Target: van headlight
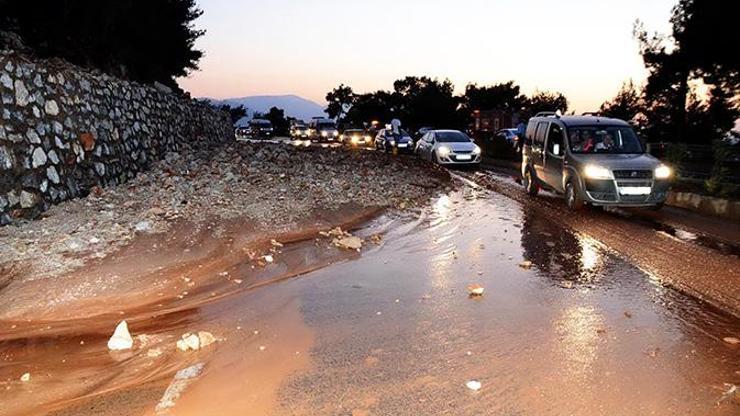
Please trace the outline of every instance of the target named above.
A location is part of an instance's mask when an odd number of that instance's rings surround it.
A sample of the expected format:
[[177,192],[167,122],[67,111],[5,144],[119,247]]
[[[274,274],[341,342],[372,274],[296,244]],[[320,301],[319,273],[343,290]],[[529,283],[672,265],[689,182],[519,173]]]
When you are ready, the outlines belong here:
[[447,157],[450,153],[450,148],[445,146],[442,146],[437,149],[437,151],[438,155],[442,157]]
[[481,149],[480,147],[476,145],[475,148],[474,148],[472,153],[475,155],[479,155],[481,153]]
[[603,179],[601,180],[610,179],[614,179],[612,172],[608,169],[604,167],[596,165],[587,165],[584,169],[584,173],[586,177],[593,179]]
[[328,134],[327,131],[322,131],[321,134],[322,137],[327,137]]
[[655,170],[654,175],[656,179],[666,179],[672,176],[672,169],[668,166],[660,164]]

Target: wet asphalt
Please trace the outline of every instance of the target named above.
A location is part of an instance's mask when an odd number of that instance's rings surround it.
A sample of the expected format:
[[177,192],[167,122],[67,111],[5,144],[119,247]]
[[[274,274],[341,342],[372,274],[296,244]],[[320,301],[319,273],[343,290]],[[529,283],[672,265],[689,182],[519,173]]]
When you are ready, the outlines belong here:
[[[95,405],[84,405],[59,414],[151,414],[175,369],[200,361],[205,363],[204,373],[189,386],[168,414],[379,415],[736,415],[740,410],[738,398],[722,394],[740,383],[740,346],[722,341],[726,337],[740,337],[740,319],[669,286],[597,238],[568,226],[557,216],[461,179],[463,185],[438,195],[422,210],[384,214],[352,232],[364,237],[379,233],[383,238],[376,244],[367,240],[361,254],[348,256],[329,253],[321,241],[290,244],[261,273],[270,278],[290,269],[320,264],[322,268],[207,303],[164,321],[159,331],[178,334],[186,329],[204,328],[225,338],[204,354],[158,366],[140,356],[94,367],[98,375],[106,374],[105,380],[83,390]],[[119,391],[109,389],[122,374],[134,380]],[[467,287],[475,283],[485,288],[483,296],[470,298]],[[465,385],[473,380],[482,386],[475,392]],[[65,374],[58,374],[56,383],[64,382]],[[38,397],[26,386],[28,398]],[[132,373],[122,368],[129,365],[137,368]]]

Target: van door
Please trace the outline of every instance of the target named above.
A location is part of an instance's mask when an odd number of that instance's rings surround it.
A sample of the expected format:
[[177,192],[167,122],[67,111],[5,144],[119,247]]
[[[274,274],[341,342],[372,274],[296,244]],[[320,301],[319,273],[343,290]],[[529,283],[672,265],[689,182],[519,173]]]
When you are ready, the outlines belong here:
[[564,146],[565,145],[563,128],[558,124],[554,122],[550,124],[547,136],[545,148],[544,159],[545,174],[544,179],[546,183],[560,193],[564,191],[562,183],[563,165],[565,151]]
[[541,121],[543,122],[538,122],[533,140],[531,146],[531,153],[532,165],[538,178],[543,180],[545,179],[544,164],[544,143],[548,127],[550,123],[547,121]]

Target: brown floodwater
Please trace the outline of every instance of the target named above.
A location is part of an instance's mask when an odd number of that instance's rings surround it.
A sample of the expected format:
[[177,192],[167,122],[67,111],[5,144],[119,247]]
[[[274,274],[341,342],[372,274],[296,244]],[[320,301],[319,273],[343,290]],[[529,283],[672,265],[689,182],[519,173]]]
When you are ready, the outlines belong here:
[[[401,214],[387,213],[369,221],[356,231],[360,235],[383,234],[379,244],[368,242],[360,255],[330,248],[326,240],[299,239],[281,249],[272,264],[253,268],[253,261],[229,262],[207,271],[220,277],[181,299],[125,312],[134,336],[145,334],[128,353],[109,353],[104,344],[119,317],[100,315],[90,320],[76,316],[60,324],[19,320],[0,324],[0,415],[44,414],[301,415],[475,415],[479,414],[594,415],[736,415],[740,409],[736,398],[722,396],[730,384],[740,384],[740,349],[721,340],[727,336],[740,336],[740,319],[659,283],[662,279],[631,263],[587,233],[573,232],[545,213],[469,184],[434,199],[427,209]],[[176,371],[200,364],[203,370],[189,381],[172,408],[158,413],[155,409]],[[175,340],[186,331],[208,330],[223,340],[198,352],[183,353],[174,349]],[[484,296],[470,299],[465,288],[473,282],[485,287]],[[465,386],[470,379],[480,381],[483,387],[474,393]],[[163,350],[158,358],[146,355],[152,347]],[[518,266],[524,259],[534,263],[530,270]],[[18,380],[25,371],[32,375],[28,383]]]

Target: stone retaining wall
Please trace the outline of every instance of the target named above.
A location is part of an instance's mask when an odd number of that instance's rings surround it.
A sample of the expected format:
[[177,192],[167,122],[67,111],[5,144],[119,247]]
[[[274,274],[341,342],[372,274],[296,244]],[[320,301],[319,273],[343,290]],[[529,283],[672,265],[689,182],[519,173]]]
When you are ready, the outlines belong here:
[[164,157],[167,152],[178,151],[186,144],[210,145],[234,138],[228,114],[161,88],[129,82],[79,68],[58,60],[51,61],[31,59],[11,51],[0,51],[0,226],[20,217],[33,218],[48,208],[50,204],[85,195],[94,187],[122,183],[149,167],[150,163]]

